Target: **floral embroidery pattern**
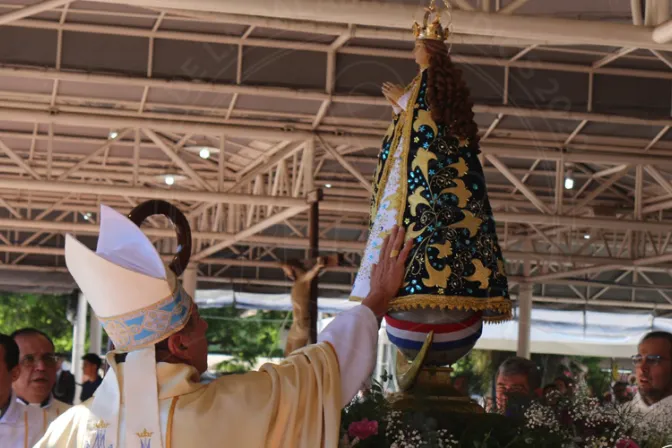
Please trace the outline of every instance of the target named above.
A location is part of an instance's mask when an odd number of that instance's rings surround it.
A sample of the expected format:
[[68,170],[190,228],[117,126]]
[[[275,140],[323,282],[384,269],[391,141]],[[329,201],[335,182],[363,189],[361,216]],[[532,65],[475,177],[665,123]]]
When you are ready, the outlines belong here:
[[123,315],[100,319],[103,326],[118,350],[129,351],[153,344],[167,335],[180,330],[189,319],[192,300],[182,288],[178,287],[174,294],[146,308]]
[[371,266],[377,262],[382,241],[394,224],[403,225],[415,244],[408,261],[405,282],[397,297],[390,303],[391,309],[410,309],[418,307],[437,307],[443,309],[460,309],[482,311],[485,321],[498,321],[510,318],[511,306],[501,250],[497,240],[496,227],[488,199],[482,167],[478,159],[479,147],[458,136],[451,136],[443,125],[438,125],[432,120],[426,100],[426,71],[414,81],[415,90],[406,111],[396,116],[384,139],[374,180],[370,236],[353,293],[356,298],[369,290],[358,283],[369,282]]

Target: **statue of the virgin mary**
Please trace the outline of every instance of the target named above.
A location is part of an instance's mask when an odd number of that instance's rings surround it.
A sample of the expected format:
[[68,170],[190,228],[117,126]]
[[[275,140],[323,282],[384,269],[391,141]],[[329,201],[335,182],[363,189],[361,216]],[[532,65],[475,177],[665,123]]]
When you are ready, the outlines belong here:
[[452,63],[447,45],[448,30],[441,26],[439,13],[432,0],[421,25],[416,23],[413,29],[416,39],[414,54],[420,72],[406,88],[385,83],[382,90],[395,112],[383,141],[373,185],[370,235],[350,299],[359,300],[368,294],[372,266],[377,263],[382,242],[395,224],[405,228],[407,237],[414,240],[403,287],[391,302],[387,320],[388,334],[395,345],[410,352],[419,350],[428,331],[434,331],[433,352],[456,350],[457,356],[434,356],[434,364],[454,362],[471,349],[480,335],[483,321],[502,321],[510,318],[511,310],[503,259],[488,198],[483,170],[479,160],[479,138],[468,90],[461,73]]

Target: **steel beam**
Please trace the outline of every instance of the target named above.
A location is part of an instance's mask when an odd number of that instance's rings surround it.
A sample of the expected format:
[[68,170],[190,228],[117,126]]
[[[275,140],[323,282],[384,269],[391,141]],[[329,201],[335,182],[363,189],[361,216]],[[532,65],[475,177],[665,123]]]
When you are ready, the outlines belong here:
[[46,1],[28,6],[23,8],[5,13],[0,16],[0,25],[6,25],[17,20],[59,7],[70,4],[74,0],[46,0]]
[[[457,33],[507,38],[539,39],[547,41],[578,45],[599,45],[670,50],[671,46],[652,41],[650,30],[632,25],[584,20],[575,20],[540,17],[529,18],[515,15],[493,14],[471,11],[452,10],[452,30]],[[335,0],[328,2],[316,2],[309,0],[296,0],[279,5],[273,0],[249,0],[244,2],[209,0],[191,0],[188,8],[195,11],[250,15],[295,20],[306,20],[319,22],[340,23],[408,30],[410,16],[414,17],[421,9],[415,5],[375,1],[361,2],[353,9],[351,0]],[[167,8],[184,9],[184,1],[177,0],[96,0],[105,3],[123,3],[134,6],[162,9]]]
[[[161,199],[213,203],[272,205],[280,207],[300,207],[306,204],[305,199],[280,196],[248,195],[242,194],[136,187],[102,184],[44,181],[0,178],[0,189],[19,190],[54,193],[72,193],[144,198],[151,199]],[[495,219],[500,222],[507,222],[554,225],[574,228],[588,227],[618,230],[635,230],[655,232],[667,232],[672,224],[664,221],[645,221],[618,219],[611,217],[575,217],[499,211],[495,213]],[[370,214],[369,205],[360,201],[327,200],[321,204],[321,209],[325,211]]]
[[[376,135],[336,135],[332,133],[296,130],[288,131],[266,126],[260,121],[258,126],[201,123],[189,122],[177,119],[155,119],[139,117],[122,117],[63,112],[55,115],[45,112],[15,109],[0,108],[0,120],[33,123],[37,122],[71,126],[86,126],[104,128],[147,127],[165,132],[184,132],[198,134],[220,135],[223,131],[230,137],[248,138],[253,134],[257,140],[279,141],[284,140],[306,140],[317,134],[329,143],[342,144],[365,148],[379,146],[383,131],[374,131]],[[507,157],[527,159],[560,160],[571,162],[627,164],[632,165],[647,164],[659,167],[672,168],[672,158],[652,155],[628,155],[620,153],[602,152],[575,152],[566,154],[548,149],[541,151],[535,148],[520,148],[491,144],[486,141],[481,148],[484,153]],[[529,115],[535,114],[542,115],[548,111],[536,111],[517,108],[519,112]]]
[[261,232],[267,228],[280,223],[287,219],[305,211],[310,207],[308,203],[301,206],[289,208],[245,229],[233,236],[211,246],[192,256],[192,261],[197,262],[230,246],[249,237]]

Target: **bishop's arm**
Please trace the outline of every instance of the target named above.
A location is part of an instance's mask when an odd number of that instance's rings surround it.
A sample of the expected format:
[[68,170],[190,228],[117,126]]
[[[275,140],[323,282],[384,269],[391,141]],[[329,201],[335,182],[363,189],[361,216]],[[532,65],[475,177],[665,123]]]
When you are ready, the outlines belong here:
[[318,342],[324,342],[330,344],[337,356],[340,374],[341,390],[341,405],[344,406],[348,404],[373,372],[375,366],[379,324],[377,318],[371,309],[366,306],[360,305],[338,315],[318,336]]
[[411,241],[405,242],[405,231],[395,226],[384,240],[378,263],[372,268],[370,292],[361,305],[339,315],[318,337],[318,342],[327,342],[332,346],[336,354],[340,371],[342,405],[346,406],[372,373],[375,365],[379,324],[378,320],[387,312],[390,299],[396,295],[401,287],[405,273],[405,262],[408,258],[412,245]]

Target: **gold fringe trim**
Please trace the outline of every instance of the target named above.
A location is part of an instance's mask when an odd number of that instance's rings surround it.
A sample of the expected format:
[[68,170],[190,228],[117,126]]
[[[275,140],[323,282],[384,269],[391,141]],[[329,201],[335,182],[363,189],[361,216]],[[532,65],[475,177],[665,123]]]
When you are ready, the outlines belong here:
[[[400,139],[408,134],[410,138],[410,133],[415,104],[421,84],[422,75],[418,74],[405,90],[406,93],[411,88],[415,89],[407,104],[406,109],[400,113],[400,118],[395,129],[389,155],[380,179],[378,192],[374,198],[374,206],[372,209],[372,222],[383,198],[384,192],[394,160],[393,159],[398,148]],[[402,148],[402,162],[404,155],[408,153],[408,149]],[[402,163],[402,170],[407,164]],[[408,148],[408,141],[406,141],[406,148]],[[398,128],[401,127],[401,133]],[[403,216],[403,208],[401,214]]]
[[[389,307],[389,311],[406,311],[421,308],[438,308],[442,310],[448,310],[452,309],[465,310],[481,311],[492,310],[497,311],[501,314],[494,316],[483,316],[484,322],[493,324],[502,323],[512,319],[512,304],[510,299],[501,296],[489,298],[481,298],[457,296],[426,295],[401,296],[391,300]],[[364,298],[356,296],[350,296],[348,301],[354,301],[361,302]]]
[[461,310],[484,311],[490,310],[500,312],[499,316],[484,316],[484,321],[490,323],[494,323],[506,321],[512,319],[512,307],[511,300],[502,296],[487,298],[468,297],[460,296],[428,295],[413,295],[394,298],[390,302],[389,309],[392,311],[406,311],[421,308],[437,308],[441,310]]
[[419,93],[422,86],[422,73],[420,73],[414,82],[414,89],[409,102],[407,105],[406,116],[401,138],[404,144],[402,148],[400,169],[403,181],[401,181],[396,193],[400,194],[397,200],[398,213],[397,220],[397,225],[404,228],[403,223],[406,205],[408,202],[408,185],[407,181],[408,175],[408,154],[410,150],[413,127],[413,118],[415,114],[415,105],[418,99]]
[[483,319],[486,323],[493,324],[499,324],[503,323],[512,319],[512,312],[510,311],[504,314],[493,316],[488,316],[483,318]]

